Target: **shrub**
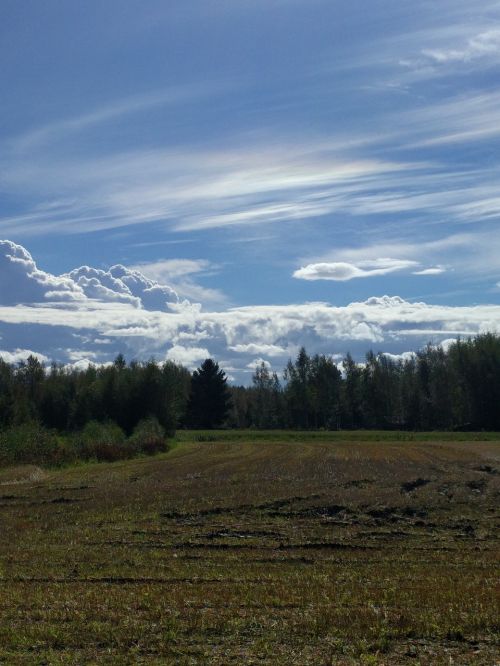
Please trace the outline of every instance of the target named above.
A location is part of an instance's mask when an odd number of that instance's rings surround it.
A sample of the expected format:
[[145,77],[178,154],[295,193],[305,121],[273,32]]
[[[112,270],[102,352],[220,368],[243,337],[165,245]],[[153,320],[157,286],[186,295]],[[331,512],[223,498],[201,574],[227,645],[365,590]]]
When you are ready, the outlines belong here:
[[129,445],[134,453],[144,453],[148,455],[152,455],[159,452],[164,452],[168,450],[168,446],[166,441],[165,432],[161,425],[155,417],[149,417],[139,422],[135,428],[129,440]]
[[0,433],[0,464],[6,465],[15,464],[26,464],[59,465],[75,461],[76,453],[74,449],[65,438],[59,435],[54,431],[45,429],[36,422],[31,422],[12,427]]
[[76,447],[78,456],[84,460],[113,461],[131,457],[132,453],[126,442],[125,436],[123,431],[118,425],[113,422],[102,423],[95,421],[90,421],[85,426],[83,430],[75,436]]

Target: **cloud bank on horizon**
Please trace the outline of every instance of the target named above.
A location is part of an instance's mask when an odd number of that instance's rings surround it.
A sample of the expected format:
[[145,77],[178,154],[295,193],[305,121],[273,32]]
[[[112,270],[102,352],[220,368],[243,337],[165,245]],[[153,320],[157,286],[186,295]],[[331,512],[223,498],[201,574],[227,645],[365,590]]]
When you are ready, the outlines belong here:
[[347,351],[363,350],[374,346],[391,354],[396,350],[401,354],[432,339],[437,344],[458,336],[467,336],[487,331],[500,332],[500,306],[448,307],[409,302],[397,296],[372,297],[363,302],[354,302],[340,308],[327,303],[240,307],[217,311],[204,311],[201,305],[180,299],[169,286],[159,284],[143,276],[138,270],[113,265],[108,271],[83,266],[59,277],[39,269],[27,249],[8,241],[0,241],[0,282],[9,285],[9,295],[0,299],[0,357],[11,363],[23,360],[32,352],[44,362],[54,360],[81,368],[91,363],[106,363],[120,352],[131,358],[171,360],[193,368],[209,356],[216,356],[234,381],[247,382],[256,365],[262,363],[279,370],[303,343],[312,351],[341,355]]
[[235,379],[247,379],[257,361],[279,368],[303,343],[313,351],[363,354],[370,346],[394,355],[408,352],[426,343],[498,328],[500,300],[500,156],[500,3],[496,0],[421,0],[417,13],[411,0],[335,3],[324,0],[225,2],[151,0],[144,7],[133,0],[88,1],[84,5],[51,1],[5,4],[0,27],[0,86],[5,93],[0,114],[0,237],[11,239],[0,244],[0,352],[15,363],[31,351],[67,363],[107,362],[120,350],[129,357],[171,359],[193,366],[208,354],[217,356]]

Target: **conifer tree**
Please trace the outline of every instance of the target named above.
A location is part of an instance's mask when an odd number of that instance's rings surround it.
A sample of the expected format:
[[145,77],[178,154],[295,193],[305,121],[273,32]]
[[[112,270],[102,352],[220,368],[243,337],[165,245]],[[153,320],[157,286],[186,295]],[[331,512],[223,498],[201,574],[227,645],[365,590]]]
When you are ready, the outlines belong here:
[[195,428],[211,429],[222,424],[229,413],[231,400],[229,390],[227,386],[227,378],[225,373],[213,359],[206,359],[201,366],[193,374],[191,384],[191,390],[188,407],[188,423]]

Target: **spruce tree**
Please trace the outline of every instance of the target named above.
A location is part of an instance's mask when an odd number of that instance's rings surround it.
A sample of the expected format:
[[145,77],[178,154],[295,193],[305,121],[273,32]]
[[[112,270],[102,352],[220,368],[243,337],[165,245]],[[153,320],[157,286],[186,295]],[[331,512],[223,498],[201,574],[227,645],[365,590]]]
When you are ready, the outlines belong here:
[[221,425],[227,417],[231,404],[230,392],[227,386],[227,378],[224,372],[213,359],[206,359],[201,366],[192,374],[191,389],[188,408],[188,421],[190,425],[196,428],[211,429]]

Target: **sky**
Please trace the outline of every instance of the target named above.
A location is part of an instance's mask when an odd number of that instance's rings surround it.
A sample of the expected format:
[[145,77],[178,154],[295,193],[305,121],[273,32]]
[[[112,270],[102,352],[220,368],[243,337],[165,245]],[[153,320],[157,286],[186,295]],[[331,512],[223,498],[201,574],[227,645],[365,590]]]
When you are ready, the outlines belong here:
[[255,366],[263,361],[278,372],[303,344],[312,353],[363,356],[370,349],[395,355],[487,331],[500,332],[500,1],[317,0],[88,0],[84,3],[58,0],[1,0],[0,15],[0,357],[15,363],[35,352],[42,360],[80,366],[110,362],[120,351],[128,358],[174,360],[192,368],[213,355],[234,382],[249,383]]

